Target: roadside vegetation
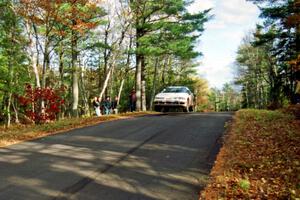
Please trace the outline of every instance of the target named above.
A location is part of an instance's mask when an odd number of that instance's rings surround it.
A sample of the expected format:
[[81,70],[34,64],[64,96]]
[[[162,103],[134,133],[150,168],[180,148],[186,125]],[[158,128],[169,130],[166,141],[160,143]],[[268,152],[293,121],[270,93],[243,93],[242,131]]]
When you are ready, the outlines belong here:
[[294,0],[275,1],[271,0],[248,0],[259,6],[261,12],[260,16],[263,22],[257,25],[255,30],[246,35],[238,50],[236,59],[237,71],[236,83],[242,86],[242,107],[246,108],[269,109],[277,109],[292,104],[300,103],[300,14],[300,0]]
[[236,113],[233,123],[230,125],[228,133],[225,137],[225,143],[218,156],[211,174],[212,176],[211,181],[201,195],[200,199],[262,199],[300,199],[300,121],[293,115],[288,112],[260,110],[250,110],[241,110]]
[[133,88],[136,90],[137,111],[152,110],[154,95],[167,86],[174,85],[182,85],[187,86],[201,97],[207,88],[207,82],[197,75],[198,64],[195,59],[203,54],[195,49],[204,30],[204,25],[209,19],[211,14],[209,10],[190,13],[187,8],[191,2],[183,0],[130,1],[118,0],[63,0],[38,0],[15,1],[11,0],[0,0],[0,124],[4,124],[8,127],[12,124],[21,122],[26,118],[37,124],[58,120],[68,117],[76,118],[92,114],[92,100],[96,95],[101,101],[109,96],[113,99],[119,96],[119,111],[128,111],[129,95]]
[[128,119],[128,118],[140,116],[152,114],[157,114],[154,112],[135,112],[131,113],[125,113],[117,115],[105,115],[98,117],[92,117],[80,118],[72,119],[72,118],[60,120],[55,122],[44,124],[39,125],[33,124],[26,125],[16,124],[10,127],[11,128],[0,127],[0,147],[4,147],[9,145],[18,143],[24,141],[40,138],[45,136],[57,134],[65,132],[69,130],[75,129],[98,124],[105,121],[110,121],[122,119]]
[[[257,25],[255,30],[246,35],[237,52],[236,64],[237,74],[235,83],[241,86],[241,103],[240,107],[245,109],[237,112],[225,138],[224,145],[219,153],[211,174],[211,182],[201,194],[200,199],[271,199],[300,199],[300,81],[300,0],[290,0],[277,1],[269,0],[247,0],[259,6],[261,12],[260,16],[263,22]],[[216,108],[220,103],[219,98],[215,98]]]

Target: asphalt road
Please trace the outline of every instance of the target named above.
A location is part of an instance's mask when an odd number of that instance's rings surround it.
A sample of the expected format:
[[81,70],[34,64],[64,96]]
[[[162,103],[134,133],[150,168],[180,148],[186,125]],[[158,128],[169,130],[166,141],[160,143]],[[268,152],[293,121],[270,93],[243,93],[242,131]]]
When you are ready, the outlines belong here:
[[103,123],[93,126],[70,131],[66,133],[10,146],[6,148],[0,148],[0,200],[41,200],[45,199],[120,200],[126,199],[135,200],[168,200],[196,200],[200,189],[205,186],[210,171],[220,146],[220,139],[224,131],[224,124],[233,116],[229,113],[208,113],[178,114],[174,113],[160,116],[149,116]]

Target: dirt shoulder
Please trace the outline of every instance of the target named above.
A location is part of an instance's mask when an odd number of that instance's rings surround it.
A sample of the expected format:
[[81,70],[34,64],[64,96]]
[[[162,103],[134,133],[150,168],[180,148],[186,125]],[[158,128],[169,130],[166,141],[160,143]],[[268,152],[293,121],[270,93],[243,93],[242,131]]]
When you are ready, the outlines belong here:
[[106,115],[98,117],[77,118],[65,119],[45,124],[39,125],[33,125],[35,124],[27,125],[14,125],[9,128],[0,127],[0,147],[4,147],[10,145],[18,143],[43,137],[56,134],[63,133],[69,130],[80,128],[97,124],[101,123],[101,122],[117,120],[123,119],[154,114],[159,114],[155,112],[134,112],[132,113],[127,113],[116,115]]
[[230,127],[229,132],[225,137],[225,142],[218,156],[211,174],[211,180],[207,187],[201,193],[200,199],[300,199],[300,121],[295,119],[292,115],[278,111],[254,110],[241,110],[236,113],[234,120]]

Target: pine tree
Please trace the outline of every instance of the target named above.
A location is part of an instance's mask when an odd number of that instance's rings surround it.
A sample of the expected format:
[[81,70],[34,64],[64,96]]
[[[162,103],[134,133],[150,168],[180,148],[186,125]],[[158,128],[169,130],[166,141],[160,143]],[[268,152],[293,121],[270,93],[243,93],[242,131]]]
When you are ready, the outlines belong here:
[[300,69],[299,65],[300,49],[300,0],[286,0],[282,1],[264,0],[249,0],[259,5],[262,12],[261,18],[265,19],[264,24],[260,26],[260,30],[256,36],[259,39],[256,43],[256,45],[267,44],[265,43],[271,44],[272,48],[270,50],[272,56],[276,61],[275,65],[281,73],[280,85],[276,86],[281,88],[285,95],[292,103],[296,103],[295,95],[296,83],[298,81],[300,81]]
[[0,3],[0,81],[0,97],[3,103],[1,106],[0,110],[3,110],[5,114],[6,125],[10,127],[12,116],[11,118],[12,110],[14,108],[15,118],[18,122],[18,115],[17,109],[15,103],[14,94],[22,92],[22,87],[25,81],[28,81],[28,77],[27,68],[26,62],[28,62],[26,55],[25,49],[26,41],[22,32],[23,28],[22,26],[20,17],[18,16],[13,8],[13,2],[9,0],[1,0]]
[[146,56],[161,55],[170,54],[179,56],[188,59],[194,58],[200,54],[194,51],[194,45],[196,40],[200,35],[203,30],[203,25],[208,19],[208,10],[194,14],[190,14],[186,9],[187,3],[182,0],[158,0],[154,1],[142,0],[131,0],[130,5],[133,13],[136,41],[136,81],[137,103],[137,110],[146,110],[145,81]]

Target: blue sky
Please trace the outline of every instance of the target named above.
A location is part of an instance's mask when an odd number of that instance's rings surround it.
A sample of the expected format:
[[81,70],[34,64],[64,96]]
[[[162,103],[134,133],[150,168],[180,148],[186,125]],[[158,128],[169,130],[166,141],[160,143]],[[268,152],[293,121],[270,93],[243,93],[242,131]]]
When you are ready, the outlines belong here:
[[210,87],[222,88],[223,84],[232,81],[234,77],[234,69],[233,64],[235,60],[237,49],[246,33],[255,28],[255,25],[258,21],[259,11],[257,7],[253,4],[244,0],[195,0],[194,4],[188,9],[192,12],[198,11],[203,9],[212,8],[212,13],[215,17],[206,24],[206,29],[201,38],[197,49],[201,51],[204,55],[200,60],[199,72],[200,76],[208,80]]

